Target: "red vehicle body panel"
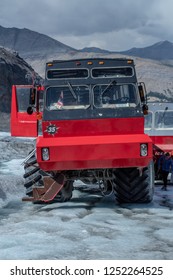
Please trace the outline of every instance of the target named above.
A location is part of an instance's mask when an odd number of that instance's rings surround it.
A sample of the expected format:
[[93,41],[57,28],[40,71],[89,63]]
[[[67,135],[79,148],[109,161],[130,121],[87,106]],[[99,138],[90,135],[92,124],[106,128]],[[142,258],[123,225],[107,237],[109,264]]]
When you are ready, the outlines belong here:
[[16,86],[16,85],[12,87],[12,99],[11,104],[12,108],[11,113],[11,135],[14,136],[33,137],[37,137],[38,133],[37,117],[37,113],[35,111],[32,115],[28,115],[27,112],[19,112],[17,102],[17,88],[30,88],[33,86],[29,85],[20,85]]
[[[116,135],[133,134],[140,134],[144,133],[144,119],[142,118],[117,118],[119,119],[113,118],[108,118],[106,119],[97,119],[71,120],[47,121],[43,121],[42,126],[43,135],[45,138],[52,137],[47,131],[47,127],[50,125],[55,125],[57,128],[57,133],[53,136],[56,137],[67,137],[71,136],[102,135]],[[134,125],[134,123],[136,123],[139,125]]]
[[150,137],[152,140],[154,145],[158,147],[158,149],[159,149],[165,152],[169,152],[172,153],[173,151],[173,136],[150,136]]
[[[44,137],[42,136],[37,138],[37,160],[40,166],[44,170],[77,170],[84,169],[107,168],[134,167],[138,166],[141,167],[147,166],[152,159],[153,156],[152,151],[152,142],[148,135],[143,134],[140,123],[143,122],[143,118],[138,118],[138,126],[134,126],[134,118],[124,119],[113,119],[70,121],[43,122]],[[46,127],[51,124],[57,125],[58,129],[56,136],[50,136],[47,132]],[[146,158],[140,156],[140,143],[148,143],[148,155]],[[42,161],[41,150],[41,149],[48,146],[50,154],[50,161]],[[123,134],[125,130],[127,134]]]

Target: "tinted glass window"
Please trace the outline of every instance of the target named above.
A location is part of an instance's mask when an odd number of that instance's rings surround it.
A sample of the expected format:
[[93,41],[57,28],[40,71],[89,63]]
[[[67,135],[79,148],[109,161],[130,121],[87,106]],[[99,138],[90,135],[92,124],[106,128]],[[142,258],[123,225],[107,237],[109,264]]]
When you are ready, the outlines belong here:
[[[30,104],[30,89],[32,88],[18,88],[17,86],[16,90],[17,94],[17,100],[18,112],[26,112],[28,107]],[[43,111],[43,91],[39,91],[39,111]]]
[[29,105],[30,97],[30,88],[16,88],[17,94],[17,98],[18,112],[26,112]]
[[166,128],[171,128],[172,130],[173,126],[173,111],[159,111],[155,113],[155,128],[159,129]]
[[86,69],[55,69],[53,70],[48,70],[47,73],[47,78],[50,79],[57,79],[74,78],[87,78],[88,76],[88,70]]
[[118,67],[114,68],[98,68],[92,69],[92,76],[95,78],[112,77],[120,77],[133,76],[133,69],[130,67],[121,67],[117,68]]

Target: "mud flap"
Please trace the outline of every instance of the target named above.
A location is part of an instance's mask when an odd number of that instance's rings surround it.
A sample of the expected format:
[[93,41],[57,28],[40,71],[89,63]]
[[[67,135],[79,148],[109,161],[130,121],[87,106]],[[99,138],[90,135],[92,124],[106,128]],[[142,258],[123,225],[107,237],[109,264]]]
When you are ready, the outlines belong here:
[[55,197],[60,191],[63,188],[65,180],[65,176],[62,174],[60,174],[56,180],[56,181],[52,178],[48,176],[46,176],[43,178],[44,186],[42,187],[33,187],[33,197],[28,198],[26,197],[21,200],[25,201],[31,201],[35,202],[37,201],[48,202],[52,201]]

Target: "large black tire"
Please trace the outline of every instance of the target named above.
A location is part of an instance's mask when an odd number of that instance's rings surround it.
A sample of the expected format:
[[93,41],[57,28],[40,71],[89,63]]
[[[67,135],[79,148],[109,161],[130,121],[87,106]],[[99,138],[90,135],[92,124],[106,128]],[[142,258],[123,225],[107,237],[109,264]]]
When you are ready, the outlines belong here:
[[115,177],[114,182],[114,191],[118,202],[123,203],[148,203],[152,201],[154,192],[154,173],[153,162],[151,162],[148,167],[143,168],[142,172],[138,171],[140,170],[136,168],[126,168],[116,169],[114,173]]
[[[25,173],[23,177],[24,177],[25,181],[24,185],[26,189],[26,195],[31,196],[32,196],[33,192],[33,185],[35,185],[39,186],[43,185],[43,177],[48,175],[48,174],[39,168],[35,155],[31,155],[33,156],[27,160],[24,165],[24,167]],[[53,202],[65,202],[70,200],[72,196],[73,186],[73,181],[67,181],[61,190],[55,198],[54,198]]]
[[33,156],[27,160],[24,165],[24,168],[25,172],[24,176],[23,176],[25,180],[24,185],[24,186],[26,189],[26,193],[28,196],[32,196],[32,186],[37,183],[38,185],[41,179],[42,179],[42,175],[40,173],[40,169],[37,162],[36,157],[35,155],[31,155]]

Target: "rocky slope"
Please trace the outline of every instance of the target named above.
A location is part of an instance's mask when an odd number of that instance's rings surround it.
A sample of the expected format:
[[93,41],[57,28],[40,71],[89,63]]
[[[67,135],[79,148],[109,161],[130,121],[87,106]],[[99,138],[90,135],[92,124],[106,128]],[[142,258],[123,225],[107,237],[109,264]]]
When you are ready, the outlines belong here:
[[11,88],[13,84],[32,84],[33,74],[38,80],[40,79],[39,75],[35,73],[32,67],[27,63],[16,53],[7,50],[3,48],[0,48],[0,111],[6,112],[8,113],[10,112],[11,96]]

